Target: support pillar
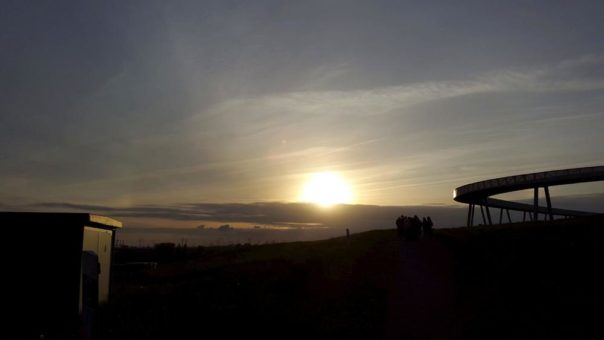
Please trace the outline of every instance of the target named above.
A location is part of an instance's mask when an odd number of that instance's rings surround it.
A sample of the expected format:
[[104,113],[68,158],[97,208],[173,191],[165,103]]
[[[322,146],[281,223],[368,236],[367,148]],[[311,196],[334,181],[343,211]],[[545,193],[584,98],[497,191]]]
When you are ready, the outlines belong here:
[[492,225],[493,224],[492,221],[489,207],[485,202],[485,208],[487,217],[488,225]]
[[549,217],[549,218],[551,222],[554,218],[553,218],[551,201],[550,197],[549,190],[548,186],[545,186],[544,189],[545,194],[546,198],[547,206],[547,210]]
[[534,203],[533,207],[534,211],[533,212],[534,216],[533,220],[536,221],[540,220],[539,219],[538,213],[539,201],[539,189],[540,188],[536,187],[534,189]]

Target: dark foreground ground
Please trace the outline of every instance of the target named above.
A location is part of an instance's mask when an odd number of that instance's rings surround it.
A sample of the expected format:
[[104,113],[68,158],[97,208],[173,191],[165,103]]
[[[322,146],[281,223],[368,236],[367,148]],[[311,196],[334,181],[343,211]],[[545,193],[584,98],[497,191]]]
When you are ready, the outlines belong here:
[[414,241],[402,241],[393,230],[373,231],[325,241],[268,245],[195,248],[120,249],[116,255],[117,262],[151,261],[158,262],[157,268],[115,267],[112,301],[101,309],[97,333],[100,339],[181,339],[228,338],[339,339],[352,338],[427,339],[602,338],[601,326],[604,304],[604,276],[602,272],[604,256],[604,218],[530,224],[438,230],[432,237]]

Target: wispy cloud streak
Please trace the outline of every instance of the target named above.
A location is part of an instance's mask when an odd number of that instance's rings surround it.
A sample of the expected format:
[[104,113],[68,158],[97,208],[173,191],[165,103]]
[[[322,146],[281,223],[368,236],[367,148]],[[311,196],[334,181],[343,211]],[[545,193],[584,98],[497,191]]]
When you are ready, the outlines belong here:
[[468,95],[494,93],[516,92],[525,93],[547,93],[589,91],[604,91],[604,75],[600,71],[604,66],[604,56],[586,56],[580,58],[531,69],[511,69],[483,74],[468,80],[427,82],[362,90],[338,91],[310,91],[281,93],[264,96],[232,99],[207,110],[214,115],[223,115],[242,111],[248,114],[275,115],[302,114],[311,115],[376,115],[426,102]]

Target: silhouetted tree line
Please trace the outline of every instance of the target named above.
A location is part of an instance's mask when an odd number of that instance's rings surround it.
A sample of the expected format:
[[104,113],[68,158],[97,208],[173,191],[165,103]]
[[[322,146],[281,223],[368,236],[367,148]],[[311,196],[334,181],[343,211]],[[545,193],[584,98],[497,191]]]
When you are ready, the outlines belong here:
[[408,240],[414,240],[418,239],[423,232],[424,237],[431,235],[433,226],[433,223],[430,216],[419,218],[416,214],[412,217],[401,215],[396,221],[398,235]]
[[125,264],[131,262],[152,262],[165,263],[185,260],[229,252],[236,251],[246,251],[256,246],[249,243],[242,243],[219,246],[188,246],[186,242],[178,243],[164,242],[155,244],[151,247],[140,247],[123,245],[115,250],[113,261],[118,264]]

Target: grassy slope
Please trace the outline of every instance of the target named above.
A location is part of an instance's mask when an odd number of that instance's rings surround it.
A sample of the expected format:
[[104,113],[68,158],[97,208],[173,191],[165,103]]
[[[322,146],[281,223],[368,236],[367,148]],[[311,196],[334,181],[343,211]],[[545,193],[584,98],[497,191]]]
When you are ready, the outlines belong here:
[[455,254],[456,268],[457,296],[463,302],[459,312],[465,313],[464,338],[484,338],[486,333],[491,338],[507,339],[523,337],[540,338],[592,338],[596,332],[602,335],[598,320],[604,305],[604,278],[602,271],[604,256],[604,218],[597,217],[579,220],[568,220],[501,226],[442,230],[441,237]]
[[[247,336],[271,338],[365,338],[398,337],[385,327],[398,313],[392,310],[392,301],[406,297],[402,289],[415,289],[423,297],[438,296],[423,313],[409,316],[409,310],[405,320],[395,321],[395,326],[412,331],[403,334],[418,338],[458,338],[580,337],[597,328],[595,308],[599,311],[604,307],[604,281],[600,274],[604,257],[602,218],[586,220],[441,230],[436,232],[432,241],[418,241],[411,245],[400,241],[393,230],[375,231],[325,241],[252,246],[205,248],[178,261],[161,264],[156,271],[127,276],[116,275],[112,302],[101,311],[101,335],[106,339],[202,338],[215,334],[228,338]],[[450,268],[451,297],[430,290],[442,290],[442,286],[422,283],[401,285],[400,273],[412,277],[406,263],[423,266]],[[440,300],[454,304],[448,307],[438,306]],[[431,309],[455,315],[430,314]],[[418,326],[407,325],[415,315]],[[423,257],[411,262],[405,256]],[[149,260],[149,254],[144,255],[136,260]],[[410,300],[421,308],[421,302]],[[401,251],[407,245],[409,252]],[[447,251],[431,252],[441,248]]]
[[102,330],[104,339],[186,338],[218,334],[227,337],[258,335],[271,338],[275,337],[300,338],[350,335],[367,336],[381,331],[390,285],[394,282],[392,269],[397,264],[398,241],[394,231],[373,231],[345,238],[324,241],[253,246],[205,248],[203,252],[187,260],[164,264],[156,271],[121,279],[117,277],[112,301],[103,311]]

